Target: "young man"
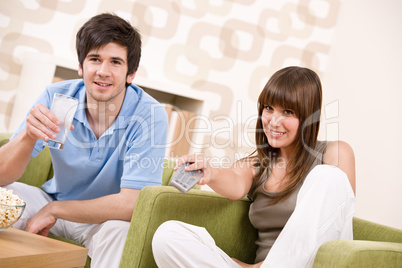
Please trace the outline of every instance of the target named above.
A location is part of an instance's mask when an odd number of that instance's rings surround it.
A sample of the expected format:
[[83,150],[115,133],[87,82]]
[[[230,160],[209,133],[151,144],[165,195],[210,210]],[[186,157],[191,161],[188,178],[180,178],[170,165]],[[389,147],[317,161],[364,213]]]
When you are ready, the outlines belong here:
[[[8,144],[0,148],[0,186],[11,189],[28,204],[25,211],[15,227],[44,235],[51,233],[71,239],[83,244],[88,248],[92,267],[118,267],[123,249],[132,214],[140,189],[147,185],[161,185],[162,169],[168,124],[165,110],[159,103],[138,87],[131,84],[135,76],[141,54],[141,41],[139,33],[126,21],[112,14],[102,14],[94,17],[84,24],[77,34],[76,44],[79,62],[78,74],[84,79],[64,81],[49,86],[34,104],[26,118]],[[54,177],[43,185],[41,189],[21,183],[15,182],[23,173],[31,158],[36,156],[43,148],[43,142],[56,137],[54,133],[60,131],[58,120],[49,109],[55,92],[78,98],[80,103],[74,118],[72,129],[62,150],[51,149]]]

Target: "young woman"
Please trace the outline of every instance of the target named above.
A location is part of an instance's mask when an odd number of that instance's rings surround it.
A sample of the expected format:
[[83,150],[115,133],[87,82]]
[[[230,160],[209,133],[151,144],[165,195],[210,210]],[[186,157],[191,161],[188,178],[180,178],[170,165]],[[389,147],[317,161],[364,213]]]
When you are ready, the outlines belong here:
[[256,153],[252,156],[238,161],[229,169],[212,168],[205,159],[196,155],[185,155],[177,162],[177,167],[186,162],[192,163],[186,170],[202,169],[204,174],[198,184],[207,184],[216,192],[232,200],[237,200],[247,195],[253,202],[250,207],[249,215],[251,223],[258,231],[257,248],[255,264],[246,264],[227,255],[215,245],[213,238],[203,228],[175,221],[168,221],[161,225],[155,233],[152,246],[155,260],[159,267],[311,267],[318,248],[326,241],[340,239],[353,239],[352,228],[352,221],[354,210],[355,172],[354,153],[350,146],[344,142],[329,142],[317,141],[322,100],[321,82],[316,73],[309,69],[298,67],[287,67],[276,72],[267,83],[259,97],[258,104],[259,119],[256,126]]

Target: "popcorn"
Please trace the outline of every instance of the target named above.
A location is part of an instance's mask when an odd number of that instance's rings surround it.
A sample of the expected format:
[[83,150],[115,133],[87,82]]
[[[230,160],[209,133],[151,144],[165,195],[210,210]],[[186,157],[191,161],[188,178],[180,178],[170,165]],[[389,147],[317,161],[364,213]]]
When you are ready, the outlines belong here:
[[13,194],[13,191],[0,187],[0,229],[6,228],[8,227],[17,221],[21,214],[23,209],[23,207],[13,207],[16,205],[21,206],[25,205],[24,201],[20,199],[17,195]]

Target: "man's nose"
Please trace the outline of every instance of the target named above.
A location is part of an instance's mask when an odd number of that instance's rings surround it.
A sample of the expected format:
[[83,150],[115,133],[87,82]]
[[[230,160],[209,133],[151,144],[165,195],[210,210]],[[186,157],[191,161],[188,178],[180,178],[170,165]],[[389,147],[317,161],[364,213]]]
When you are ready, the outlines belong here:
[[99,67],[97,71],[98,74],[104,76],[108,76],[110,73],[110,69],[109,65],[105,60]]

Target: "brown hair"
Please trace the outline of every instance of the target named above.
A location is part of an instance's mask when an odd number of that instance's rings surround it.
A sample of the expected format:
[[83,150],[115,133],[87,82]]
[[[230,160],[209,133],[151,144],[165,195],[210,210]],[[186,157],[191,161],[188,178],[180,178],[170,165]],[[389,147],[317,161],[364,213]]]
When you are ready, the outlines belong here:
[[296,149],[292,157],[287,164],[286,173],[289,179],[287,180],[279,194],[273,197],[272,203],[276,203],[287,198],[296,188],[306,175],[316,156],[310,152],[316,147],[319,126],[320,112],[322,101],[322,89],[320,80],[317,74],[313,71],[309,69],[300,67],[286,67],[276,72],[268,81],[260,95],[258,101],[258,111],[259,117],[256,126],[257,163],[256,161],[257,172],[253,184],[256,184],[266,168],[272,168],[272,164],[279,150],[271,146],[264,132],[261,117],[265,105],[278,106],[284,109],[290,109],[294,111],[300,122],[297,137],[295,141]]
[[85,58],[91,49],[97,49],[110,43],[115,42],[127,48],[127,59],[128,71],[127,75],[132,74],[138,69],[139,63],[141,56],[141,37],[138,31],[128,22],[116,15],[108,13],[103,13],[93,17],[84,24],[77,33],[76,38],[76,48],[79,62],[82,67]]

